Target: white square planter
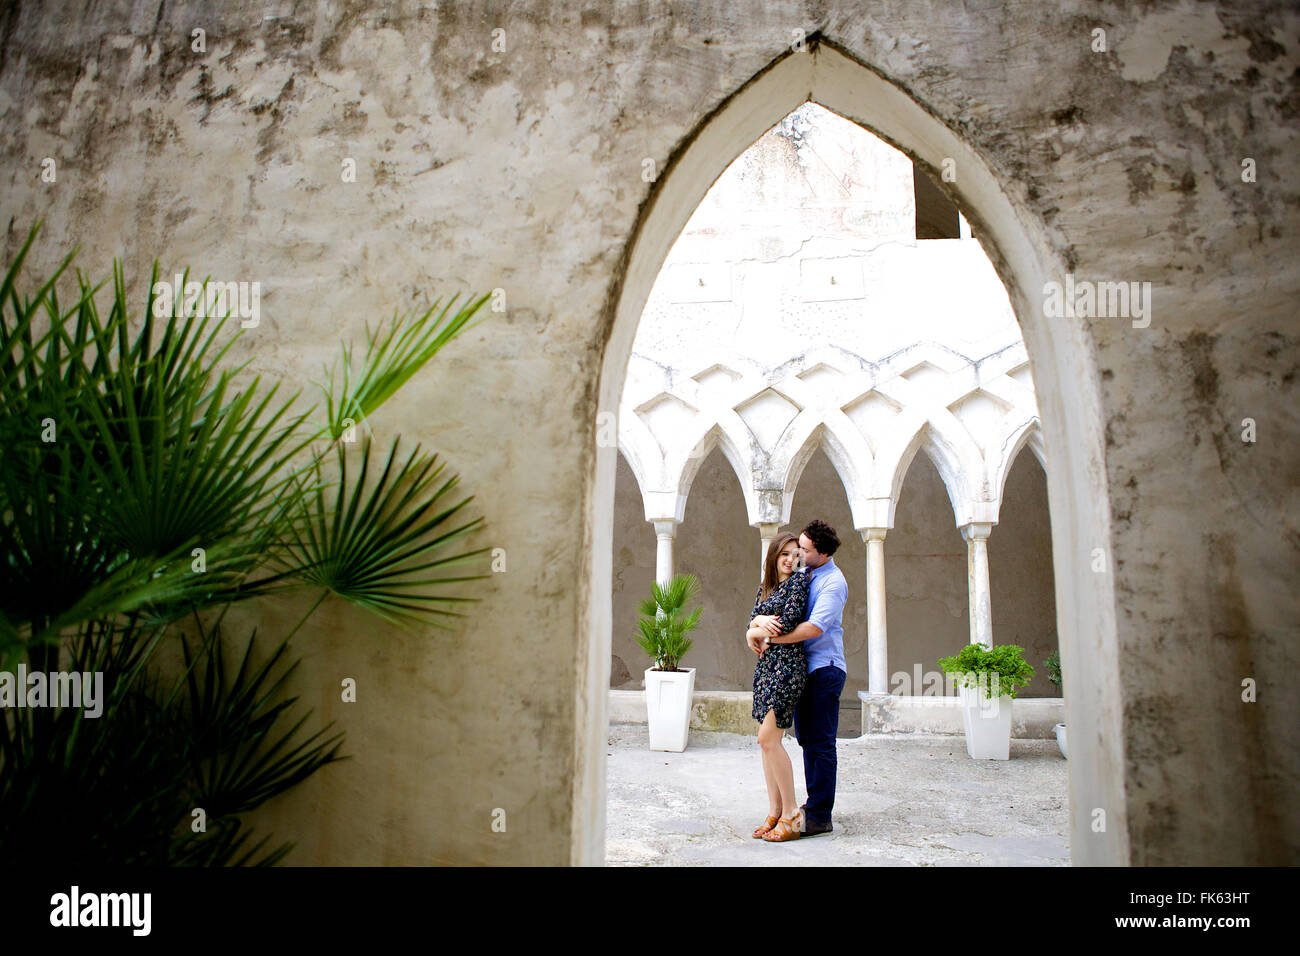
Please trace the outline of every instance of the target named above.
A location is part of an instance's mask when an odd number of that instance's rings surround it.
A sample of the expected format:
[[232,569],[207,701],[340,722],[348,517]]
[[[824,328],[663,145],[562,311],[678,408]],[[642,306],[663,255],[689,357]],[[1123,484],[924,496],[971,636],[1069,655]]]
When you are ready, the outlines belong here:
[[990,759],[1005,760],[1009,759],[1012,699],[1010,695],[1002,695],[995,699],[986,698],[979,688],[960,687],[962,716],[968,754],[972,759]]
[[696,668],[689,668],[678,672],[667,672],[650,669],[645,670],[645,690],[649,729],[649,746],[651,750],[675,752],[683,752],[687,744],[693,697]]

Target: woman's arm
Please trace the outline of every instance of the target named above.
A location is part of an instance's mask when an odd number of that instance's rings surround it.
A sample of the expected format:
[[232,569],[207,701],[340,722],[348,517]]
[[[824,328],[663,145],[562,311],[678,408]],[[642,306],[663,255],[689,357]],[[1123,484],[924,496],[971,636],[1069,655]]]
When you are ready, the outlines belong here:
[[751,616],[749,624],[751,628],[757,627],[761,629],[769,622],[775,622],[777,619],[775,615],[767,614],[759,614],[758,610],[762,602],[761,597],[762,589],[760,585],[759,592],[759,596],[756,600]]
[[790,591],[781,611],[776,617],[781,636],[787,635],[807,617],[810,583],[809,575],[802,572],[796,572],[790,583]]
[[762,600],[762,585],[760,584],[756,592],[755,602],[752,610],[750,623],[745,634],[746,644],[757,654],[762,654],[762,648],[761,644],[765,631],[754,622],[759,618],[758,610]]

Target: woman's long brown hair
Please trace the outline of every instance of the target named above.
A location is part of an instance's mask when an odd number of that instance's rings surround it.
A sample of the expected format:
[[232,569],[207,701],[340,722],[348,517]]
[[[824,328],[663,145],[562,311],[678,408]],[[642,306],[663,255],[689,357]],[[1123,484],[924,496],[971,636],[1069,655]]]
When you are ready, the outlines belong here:
[[761,600],[766,600],[779,585],[779,577],[777,567],[777,559],[784,547],[791,541],[798,542],[798,536],[790,532],[784,532],[777,535],[770,544],[764,564],[764,573],[762,583]]

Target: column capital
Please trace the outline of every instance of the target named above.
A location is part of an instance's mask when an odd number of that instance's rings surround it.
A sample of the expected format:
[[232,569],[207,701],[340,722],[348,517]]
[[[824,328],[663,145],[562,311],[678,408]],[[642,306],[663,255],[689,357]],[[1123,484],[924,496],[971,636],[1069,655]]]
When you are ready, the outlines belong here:
[[657,519],[652,522],[657,536],[671,538],[675,537],[676,529],[679,523],[676,519]]
[[873,540],[878,540],[883,541],[890,529],[885,527],[869,527],[856,529],[861,535],[864,543]]
[[992,522],[974,522],[961,526],[959,530],[966,541],[978,540],[987,540],[994,525]]

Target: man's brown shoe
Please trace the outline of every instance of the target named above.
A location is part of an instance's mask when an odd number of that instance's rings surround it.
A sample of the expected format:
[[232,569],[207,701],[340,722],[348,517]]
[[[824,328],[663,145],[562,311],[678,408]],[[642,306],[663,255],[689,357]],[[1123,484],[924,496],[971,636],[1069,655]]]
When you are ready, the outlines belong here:
[[800,806],[799,814],[799,818],[802,824],[803,836],[810,836],[833,832],[833,825],[831,821],[821,823],[809,820],[806,814],[806,804]]

